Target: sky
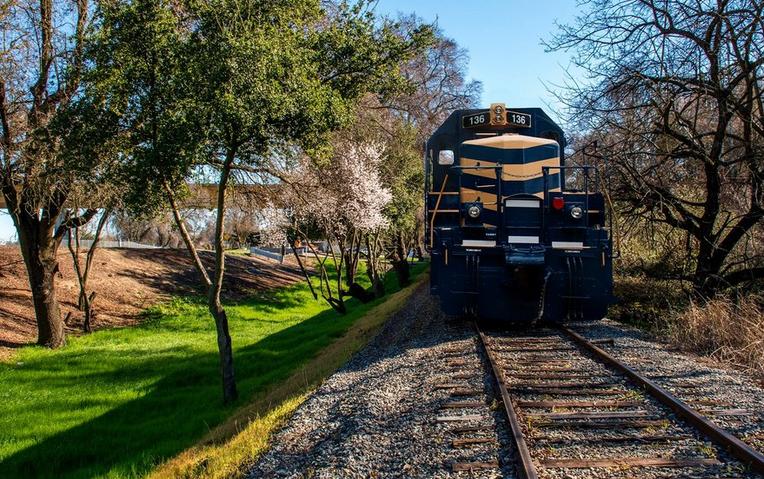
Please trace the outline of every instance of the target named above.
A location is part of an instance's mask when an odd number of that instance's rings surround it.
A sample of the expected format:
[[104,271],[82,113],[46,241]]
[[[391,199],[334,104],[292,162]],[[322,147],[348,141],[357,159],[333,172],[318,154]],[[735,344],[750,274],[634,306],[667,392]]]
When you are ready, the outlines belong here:
[[[564,82],[566,69],[569,65],[569,55],[563,52],[546,53],[541,43],[542,39],[548,39],[555,29],[555,21],[562,23],[573,22],[577,13],[576,0],[440,0],[378,0],[377,13],[395,16],[398,12],[409,13],[414,12],[426,21],[437,22],[443,33],[468,50],[470,57],[468,77],[483,82],[482,106],[486,107],[491,103],[504,103],[509,107],[543,107],[554,120],[559,118],[554,112],[559,106],[550,90]],[[0,213],[0,242],[15,240],[15,230],[7,212]]]
[[[546,53],[541,43],[542,39],[548,39],[555,30],[555,21],[565,24],[573,22],[578,12],[576,0],[479,0],[467,1],[445,0],[378,0],[377,12],[394,16],[398,12],[414,12],[428,22],[436,21],[443,33],[468,50],[470,56],[469,77],[483,82],[482,106],[486,107],[491,103],[506,103],[507,107],[541,107],[548,110],[560,107],[549,90],[564,82],[566,69],[570,64],[569,54],[562,52]],[[557,116],[551,111],[547,111],[553,117]]]

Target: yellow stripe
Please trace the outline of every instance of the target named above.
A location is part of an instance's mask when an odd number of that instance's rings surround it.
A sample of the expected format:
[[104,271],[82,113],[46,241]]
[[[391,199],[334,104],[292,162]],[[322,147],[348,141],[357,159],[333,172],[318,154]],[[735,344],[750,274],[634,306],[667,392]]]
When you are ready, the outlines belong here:
[[514,134],[505,134],[503,135],[465,141],[464,144],[472,144],[504,149],[524,149],[544,145],[559,145],[555,140],[543,138]]
[[527,180],[541,177],[543,175],[542,171],[542,167],[551,167],[560,165],[559,157],[556,157],[525,164],[519,164],[503,165],[502,172],[502,180],[507,181],[512,181]]
[[[497,163],[493,162],[479,160],[475,160],[467,158],[460,158],[460,166],[465,167],[473,167],[477,166],[484,167],[494,167],[498,166]],[[463,173],[476,176],[493,179],[496,180],[496,169],[468,169],[463,169]]]
[[[521,164],[508,164],[502,165],[502,180],[507,181],[517,181],[537,178],[542,176],[542,167],[552,167],[559,166],[559,157],[554,157],[549,159],[539,160],[531,163]],[[484,167],[495,167],[498,163],[472,159],[464,157],[460,159],[460,165],[464,167],[473,167],[477,166]],[[467,168],[462,171],[466,174],[492,179],[496,179],[496,172],[492,169],[473,169]]]
[[[493,194],[478,190],[462,187],[460,191],[460,202],[464,203],[469,202],[475,202],[479,201],[482,202],[485,208],[494,211],[498,211],[497,202],[497,196]],[[531,194],[541,199],[545,198],[543,192],[539,192]],[[560,187],[549,189],[549,193],[560,192],[561,188]],[[503,197],[503,200],[514,197],[514,195],[508,195]]]
[[463,203],[481,201],[486,209],[493,211],[497,211],[497,196],[494,194],[488,193],[484,191],[470,189],[462,187],[460,193],[460,201]]

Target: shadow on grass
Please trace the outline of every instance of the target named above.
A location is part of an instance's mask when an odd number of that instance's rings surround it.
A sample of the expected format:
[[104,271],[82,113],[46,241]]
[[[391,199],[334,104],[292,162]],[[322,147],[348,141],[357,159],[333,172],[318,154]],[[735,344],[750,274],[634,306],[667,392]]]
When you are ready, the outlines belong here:
[[[56,477],[81,478],[98,476],[117,477],[140,477],[155,465],[189,447],[211,428],[225,420],[242,403],[288,377],[334,339],[343,335],[351,324],[384,298],[365,305],[349,300],[352,310],[342,317],[330,309],[235,350],[235,365],[241,401],[227,408],[221,405],[217,354],[179,345],[148,358],[139,354],[132,358],[127,351],[123,367],[105,370],[98,362],[98,356],[115,352],[100,351],[97,345],[76,352],[78,369],[75,376],[64,364],[56,365],[52,357],[45,357],[37,364],[28,364],[35,373],[27,373],[25,380],[43,380],[46,388],[76,389],[77,385],[105,383],[117,390],[136,390],[136,397],[110,410],[108,397],[103,399],[82,397],[80,401],[48,401],[41,404],[32,398],[29,405],[48,408],[59,414],[31,414],[28,418],[41,421],[72,420],[70,416],[90,415],[78,409],[101,406],[104,410],[102,414],[55,434],[36,440],[34,423],[20,428],[26,437],[10,438],[0,431],[0,441],[27,440],[31,445],[7,456],[0,464],[0,477]],[[274,291],[267,303],[276,303],[275,309],[289,305],[288,291]],[[168,329],[157,318],[140,327]],[[259,317],[243,319],[247,321],[264,321],[261,301]],[[259,299],[251,299],[238,304],[256,303]],[[170,328],[183,328],[183,324],[173,323]],[[86,358],[92,354],[92,363]]]
[[[221,407],[217,354],[199,354],[174,359],[175,365],[165,360],[143,362],[146,370],[164,368],[174,371],[153,385],[145,395],[71,429],[48,438],[11,456],[0,464],[3,477],[93,477],[116,469],[119,475],[134,475],[147,470],[157,461],[180,451],[206,432],[212,425],[220,422],[233,409]],[[328,311],[272,335],[252,345],[236,350],[236,368],[242,397],[247,398],[271,384],[287,377],[293,369],[313,355],[332,338],[342,334],[349,324],[348,319]],[[126,368],[109,374],[117,377],[101,377],[107,373],[81,371],[82,381],[120,380],[129,383],[135,381],[144,371]],[[67,387],[63,384],[48,384],[52,387]]]

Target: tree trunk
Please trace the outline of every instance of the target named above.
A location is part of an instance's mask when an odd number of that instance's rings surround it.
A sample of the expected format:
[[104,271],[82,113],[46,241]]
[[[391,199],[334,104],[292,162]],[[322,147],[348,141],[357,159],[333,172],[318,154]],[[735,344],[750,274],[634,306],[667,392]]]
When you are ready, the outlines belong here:
[[356,274],[357,272],[358,260],[360,252],[360,245],[361,239],[359,234],[354,231],[350,245],[350,247],[344,251],[344,256],[346,275],[345,283],[349,288],[355,281]]
[[65,337],[64,324],[59,305],[55,293],[55,281],[59,266],[56,258],[57,250],[53,237],[46,240],[42,238],[40,242],[29,241],[28,233],[19,229],[19,240],[28,275],[33,301],[38,332],[37,344],[52,348],[57,348],[65,345]]
[[300,268],[304,275],[307,283],[314,298],[314,299],[318,299],[318,295],[315,291],[308,272],[303,263],[294,245],[294,241],[290,239],[289,242],[290,247]]
[[373,241],[369,240],[371,235],[366,235],[366,241],[367,251],[368,255],[367,272],[371,282],[375,297],[380,298],[386,294],[384,284],[380,276],[378,256],[379,256],[378,239],[378,235],[375,235]]
[[[206,289],[210,288],[212,283],[206,270],[198,254],[197,250],[181,216],[178,206],[175,200],[174,192],[168,183],[164,180],[163,186],[173,214],[174,219],[189,253]],[[223,203],[225,194],[225,185],[223,185]],[[218,198],[218,209],[220,209],[220,201]],[[222,182],[222,173],[221,180]],[[221,241],[222,244],[222,236]]]
[[92,267],[93,261],[101,235],[111,213],[111,209],[105,209],[97,225],[92,243],[86,254],[86,258],[84,268],[80,266],[79,258],[80,254],[80,238],[79,227],[71,228],[67,230],[68,242],[68,248],[72,258],[74,270],[77,278],[80,292],[78,306],[80,310],[84,312],[83,331],[88,333],[92,331],[92,321],[94,314],[93,302],[96,296],[96,292],[92,292],[89,296],[87,290],[88,278]]
[[225,404],[230,404],[238,398],[238,393],[235,379],[233,359],[232,341],[230,336],[227,315],[220,300],[219,293],[216,295],[214,286],[210,291],[208,307],[215,320],[220,365],[223,393],[223,399]]
[[397,232],[395,236],[395,256],[394,267],[399,285],[401,287],[408,285],[410,281],[410,268],[407,259],[406,245],[403,236],[400,232]]
[[229,331],[228,319],[220,298],[225,266],[225,254],[223,241],[224,231],[225,202],[226,190],[232,164],[237,151],[233,149],[228,152],[222,169],[218,186],[217,199],[217,211],[214,243],[215,251],[215,266],[214,275],[208,291],[208,308],[215,320],[222,382],[224,403],[228,404],[236,400],[238,396],[234,371],[232,343]]
[[59,304],[55,296],[55,278],[58,268],[57,261],[41,258],[42,254],[35,258],[31,258],[32,268],[28,267],[29,280],[32,293],[38,332],[38,344],[46,347],[57,348],[65,345],[65,338],[64,325]]
[[[342,273],[344,258],[343,244],[345,240],[344,236],[341,240],[337,237],[337,242],[340,249],[339,254],[336,254],[331,240],[328,241],[328,245],[337,276],[336,280],[337,294],[336,298],[332,296],[330,279],[328,275],[324,270],[324,272],[328,294],[327,300],[334,310],[344,315],[347,312],[343,297],[344,292],[342,286]],[[339,256],[339,262],[337,259]]]
[[8,210],[18,233],[18,241],[27,272],[33,301],[38,332],[37,344],[52,348],[58,348],[65,344],[64,323],[55,293],[55,277],[59,267],[56,256],[60,238],[55,238],[53,233],[55,219],[47,209],[40,215],[30,213],[27,207],[18,204],[19,198],[12,186],[4,185],[3,192]]

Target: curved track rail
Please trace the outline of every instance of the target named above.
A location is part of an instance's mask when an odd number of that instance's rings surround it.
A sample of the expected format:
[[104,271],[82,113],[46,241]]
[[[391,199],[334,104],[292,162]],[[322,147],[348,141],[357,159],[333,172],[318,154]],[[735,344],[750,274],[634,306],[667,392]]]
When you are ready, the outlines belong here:
[[[511,430],[511,437],[516,453],[516,472],[521,479],[539,478],[539,470],[550,469],[655,467],[662,468],[708,468],[709,475],[717,477],[719,469],[730,465],[709,452],[695,432],[715,443],[721,455],[728,454],[741,462],[735,466],[742,474],[746,470],[764,474],[764,456],[693,408],[570,328],[560,327],[561,332],[550,331],[531,337],[506,337],[489,335],[476,328],[499,390]],[[529,437],[522,426],[534,419],[547,426],[578,430],[606,431],[608,434],[595,433],[589,440],[607,445],[624,444],[630,450],[644,446],[649,448],[650,453],[621,457],[607,455],[603,457],[560,459],[533,458],[530,446],[536,440]],[[671,454],[655,454],[655,447],[664,444],[668,451],[682,441],[688,445],[682,450],[691,451],[685,456],[675,457]],[[553,412],[525,413],[540,408],[549,408]],[[585,364],[599,368],[596,372],[585,372]],[[559,437],[546,437],[555,444],[564,443]],[[506,353],[514,356],[511,364],[506,362]],[[657,430],[668,431],[664,435],[648,431]],[[642,398],[643,391],[653,400]]]

